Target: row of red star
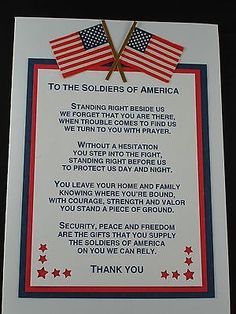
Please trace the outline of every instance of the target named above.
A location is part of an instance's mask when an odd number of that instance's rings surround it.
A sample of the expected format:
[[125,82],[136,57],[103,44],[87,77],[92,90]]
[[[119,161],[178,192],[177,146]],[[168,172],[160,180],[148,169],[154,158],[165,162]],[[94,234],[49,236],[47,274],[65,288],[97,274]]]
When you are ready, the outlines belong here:
[[[37,270],[38,274],[38,278],[41,278],[46,279],[46,277],[49,273],[43,266],[41,269]],[[50,273],[52,274],[54,278],[59,277],[61,276],[60,271],[61,273],[61,270],[54,268],[54,270]],[[70,277],[71,277],[71,270],[69,270],[66,268],[62,274],[63,274],[65,278]]]
[[[193,280],[194,279],[193,274],[194,276],[194,272],[193,272],[188,269],[187,270],[185,273],[182,274],[185,276],[186,280],[192,279],[190,280]],[[173,272],[172,273],[172,277],[170,277],[178,280],[181,275],[177,270]],[[161,271],[161,278],[167,279],[170,275],[167,271],[166,269],[165,271]]]

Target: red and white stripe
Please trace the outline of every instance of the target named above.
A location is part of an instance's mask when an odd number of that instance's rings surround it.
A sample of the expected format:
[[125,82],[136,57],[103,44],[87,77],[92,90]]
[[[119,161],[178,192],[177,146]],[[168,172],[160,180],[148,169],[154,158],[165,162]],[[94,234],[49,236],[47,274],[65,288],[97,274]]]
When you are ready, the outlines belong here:
[[166,40],[162,38],[155,35],[152,35],[145,52],[141,52],[128,46],[124,50],[120,59],[123,64],[136,68],[143,72],[156,78],[164,82],[168,83],[170,80],[175,70],[184,49],[182,46]]

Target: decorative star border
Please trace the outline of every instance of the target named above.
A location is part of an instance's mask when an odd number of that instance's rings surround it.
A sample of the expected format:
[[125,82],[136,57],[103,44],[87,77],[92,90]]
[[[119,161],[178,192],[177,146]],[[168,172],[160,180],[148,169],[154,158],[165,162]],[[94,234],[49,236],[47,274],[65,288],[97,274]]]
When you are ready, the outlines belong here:
[[[55,278],[59,277],[63,277],[64,274],[64,278],[68,278],[72,276],[72,270],[67,268],[64,268],[64,271],[55,267],[54,267],[52,271],[50,271],[46,268],[46,264],[44,268],[44,265],[41,269],[37,269],[37,278],[45,279],[50,275],[52,275],[54,279]],[[43,264],[48,262],[47,256],[44,252],[48,251],[48,247],[46,243],[44,244],[41,243],[39,246],[38,250],[41,251],[39,257],[37,261]]]
[[[169,272],[167,269],[161,271],[160,277],[166,280],[166,279],[171,278],[177,280],[181,277],[181,275],[185,277],[186,280],[194,280],[194,276],[195,272],[190,270],[188,267],[187,270],[183,273],[182,274],[177,270]],[[185,259],[184,264],[187,264],[189,268],[193,263],[193,261],[191,256],[189,256],[193,252],[192,246],[185,246],[184,254],[185,253],[188,255]],[[171,272],[172,274],[172,275],[170,274]]]

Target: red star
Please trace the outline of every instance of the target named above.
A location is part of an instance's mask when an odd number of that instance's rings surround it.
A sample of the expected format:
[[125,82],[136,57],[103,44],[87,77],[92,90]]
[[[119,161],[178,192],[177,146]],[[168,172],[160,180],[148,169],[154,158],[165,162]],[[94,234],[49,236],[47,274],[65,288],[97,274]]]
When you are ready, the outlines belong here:
[[193,263],[191,256],[190,258],[186,257],[186,259],[184,263],[186,263],[188,266]]
[[67,267],[63,273],[65,277],[65,278],[70,277],[71,277],[71,270],[68,270]]
[[194,272],[193,272],[188,269],[187,270],[184,274],[184,275],[186,278],[186,280],[193,279],[191,280],[195,279],[193,277]]
[[48,273],[47,269],[46,271],[44,267],[39,270],[37,270],[38,274],[38,278],[40,278],[40,277],[45,279],[47,274],[48,274]]
[[174,272],[172,272],[172,278],[178,279],[178,278],[180,275],[177,270]]
[[169,272],[168,274],[167,270],[163,271],[161,271],[161,278],[163,278],[167,279],[168,275],[169,277]]
[[48,251],[47,246],[46,244],[45,244],[40,244],[39,250],[40,250],[44,253],[47,249]]
[[54,277],[55,278],[58,276],[60,276],[60,270],[57,270],[55,267],[52,273],[52,274]]
[[193,247],[189,246],[190,247],[186,246],[185,249],[184,253],[185,251],[188,255],[193,252],[192,248]]
[[46,255],[40,255],[40,256],[38,260],[38,261],[42,263],[42,264],[47,261]]

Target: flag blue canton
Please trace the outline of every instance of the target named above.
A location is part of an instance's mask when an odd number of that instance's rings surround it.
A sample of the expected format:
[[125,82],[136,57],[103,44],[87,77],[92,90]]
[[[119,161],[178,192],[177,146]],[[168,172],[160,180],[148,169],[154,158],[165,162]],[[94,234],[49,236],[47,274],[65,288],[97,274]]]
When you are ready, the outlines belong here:
[[127,45],[132,48],[137,50],[141,52],[145,52],[146,47],[147,47],[152,36],[153,35],[149,33],[138,28],[135,28],[134,33],[133,31],[132,35],[129,40]]
[[86,29],[85,29],[79,32],[80,37],[83,43],[84,49],[86,50],[94,48],[104,44],[108,43],[107,37],[104,30],[102,25],[100,24],[97,25]]

